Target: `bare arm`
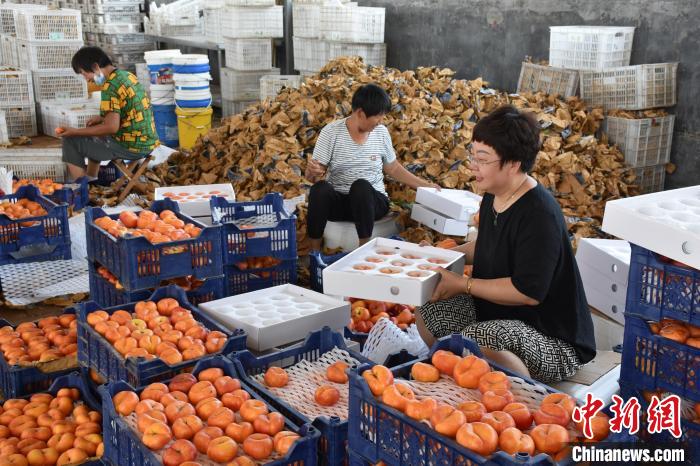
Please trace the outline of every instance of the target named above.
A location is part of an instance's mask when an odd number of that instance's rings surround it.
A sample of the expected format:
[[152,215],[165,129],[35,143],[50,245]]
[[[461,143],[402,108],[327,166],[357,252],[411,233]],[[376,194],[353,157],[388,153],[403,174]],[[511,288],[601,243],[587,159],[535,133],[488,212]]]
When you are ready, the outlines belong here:
[[[472,296],[480,298],[497,304],[509,306],[534,306],[540,304],[536,300],[525,295],[518,291],[513,284],[510,277],[495,279],[475,279],[471,278],[472,282],[470,291]],[[468,285],[470,278],[455,273],[442,268],[438,270],[442,277],[435,290],[431,300],[435,301],[447,299],[467,291]]]
[[473,265],[474,257],[475,246],[476,242],[472,240],[471,242],[465,243],[454,248],[452,250],[463,253],[465,257],[465,265]]
[[63,128],[66,130],[60,135],[64,137],[81,136],[108,136],[116,134],[118,132],[120,125],[120,115],[114,112],[108,112],[105,116],[101,123],[94,124],[85,128]]
[[384,173],[393,179],[414,189],[421,187],[429,187],[433,188],[437,187],[435,184],[422,179],[414,175],[407,170],[396,159],[392,162],[384,165]]

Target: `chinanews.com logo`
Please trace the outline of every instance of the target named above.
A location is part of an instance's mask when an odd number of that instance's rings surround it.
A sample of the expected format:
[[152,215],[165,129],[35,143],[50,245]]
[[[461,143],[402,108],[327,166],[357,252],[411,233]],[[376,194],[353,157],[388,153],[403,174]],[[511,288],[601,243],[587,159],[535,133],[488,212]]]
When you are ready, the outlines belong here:
[[[686,450],[681,442],[662,445],[653,442],[638,443],[630,441],[620,440],[619,443],[612,443],[597,445],[586,443],[574,445],[571,451],[574,464],[584,463],[591,464],[618,464],[631,463],[670,464],[689,464],[694,460],[686,457]],[[613,395],[609,411],[610,415],[603,412],[604,402],[588,393],[584,404],[575,408],[572,414],[572,419],[579,427],[584,437],[590,441],[602,440],[606,433],[615,438],[613,434],[629,433],[632,437],[643,433],[640,429],[641,404],[635,396],[626,401],[617,395]],[[681,421],[681,399],[676,395],[670,395],[660,399],[657,395],[653,395],[646,410],[646,430],[652,440],[656,434],[664,434],[678,440],[682,438]]]

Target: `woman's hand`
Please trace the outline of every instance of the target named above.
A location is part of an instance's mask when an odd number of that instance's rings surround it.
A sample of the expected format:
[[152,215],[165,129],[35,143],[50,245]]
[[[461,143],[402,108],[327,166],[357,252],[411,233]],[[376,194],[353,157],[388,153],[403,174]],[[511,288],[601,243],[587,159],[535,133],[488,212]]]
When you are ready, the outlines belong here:
[[56,133],[57,136],[62,138],[65,137],[70,137],[76,136],[80,135],[76,128],[68,127],[61,127],[62,131]]
[[435,271],[441,275],[438,285],[437,285],[431,298],[431,302],[434,302],[451,298],[457,295],[466,293],[466,290],[468,277],[461,275],[455,273],[443,268],[436,268]]
[[310,182],[315,182],[324,177],[326,172],[326,167],[316,160],[312,158],[310,158],[307,164],[305,176]]

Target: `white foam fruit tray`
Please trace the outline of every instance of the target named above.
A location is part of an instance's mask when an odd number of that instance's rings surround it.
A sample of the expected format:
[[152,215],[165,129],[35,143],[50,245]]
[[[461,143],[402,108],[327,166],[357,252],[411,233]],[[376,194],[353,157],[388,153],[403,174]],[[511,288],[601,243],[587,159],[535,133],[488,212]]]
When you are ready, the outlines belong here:
[[420,204],[431,209],[436,212],[443,214],[453,219],[466,221],[470,219],[470,216],[478,212],[481,200],[481,197],[469,191],[450,189],[444,189],[438,190],[434,188],[418,188],[416,195],[416,203]]
[[209,198],[219,196],[224,197],[230,201],[235,202],[235,193],[231,183],[220,184],[198,185],[160,187],[155,189],[155,200],[159,200],[167,198],[178,202],[181,212],[186,215],[196,217],[210,217],[211,213]]
[[654,193],[628,198],[610,201],[606,205],[602,228],[605,232],[700,270],[700,186],[691,187]]
[[439,273],[433,270],[437,267],[443,267],[462,275],[464,266],[464,255],[454,251],[432,247],[422,247],[416,244],[383,238],[375,238],[324,269],[323,274],[324,294],[346,297],[351,296],[361,296],[366,299],[393,302],[399,302],[410,305],[422,305],[429,300],[439,280]]
[[350,313],[350,306],[348,302],[321,294],[295,285],[287,284],[212,301],[200,305],[201,310],[228,328],[240,328],[247,332],[247,347],[258,352],[304,339],[309,333],[325,326],[335,329],[341,329],[347,324]]
[[435,211],[420,204],[416,203],[412,206],[411,218],[442,234],[456,236],[467,236],[469,228],[469,220],[456,220],[445,216]]

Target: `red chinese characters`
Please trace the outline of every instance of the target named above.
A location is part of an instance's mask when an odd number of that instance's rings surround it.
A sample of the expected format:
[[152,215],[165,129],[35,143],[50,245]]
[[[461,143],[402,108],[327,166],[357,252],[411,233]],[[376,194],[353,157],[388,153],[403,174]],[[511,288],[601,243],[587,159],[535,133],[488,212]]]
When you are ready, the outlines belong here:
[[682,436],[680,425],[681,412],[680,414],[681,400],[677,395],[670,395],[660,401],[657,396],[652,396],[647,412],[649,424],[647,429],[650,434],[660,433],[667,429],[676,439]]

